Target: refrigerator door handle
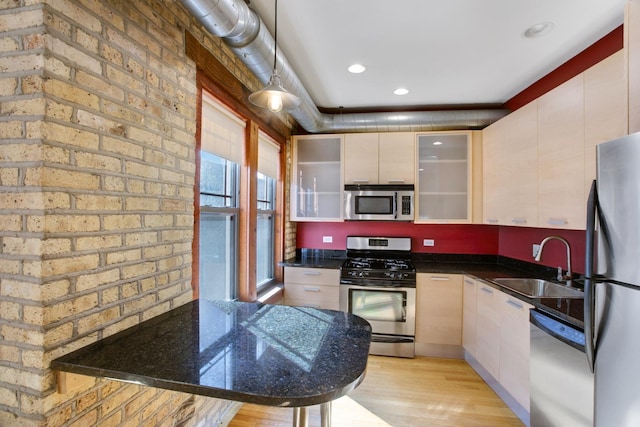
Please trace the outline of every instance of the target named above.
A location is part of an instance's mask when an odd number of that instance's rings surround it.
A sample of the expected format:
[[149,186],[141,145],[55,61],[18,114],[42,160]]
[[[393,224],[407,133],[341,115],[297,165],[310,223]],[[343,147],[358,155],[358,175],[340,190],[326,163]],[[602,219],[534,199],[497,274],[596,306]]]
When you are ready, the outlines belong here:
[[595,250],[594,246],[595,240],[595,232],[597,208],[598,201],[596,181],[594,180],[592,183],[587,205],[586,234],[585,283],[584,281],[584,321],[585,343],[585,351],[588,363],[592,373],[594,372],[595,354],[595,341],[594,337],[595,333],[594,329],[595,293],[595,284],[593,280],[594,276]]

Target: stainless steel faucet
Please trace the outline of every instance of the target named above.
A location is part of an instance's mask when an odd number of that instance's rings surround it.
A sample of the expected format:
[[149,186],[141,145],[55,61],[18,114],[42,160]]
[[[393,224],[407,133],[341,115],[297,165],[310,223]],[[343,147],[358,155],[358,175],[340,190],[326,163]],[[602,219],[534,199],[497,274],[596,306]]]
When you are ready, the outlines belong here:
[[566,247],[567,257],[567,275],[563,276],[561,267],[558,267],[558,271],[557,278],[558,281],[569,281],[572,279],[571,260],[571,254],[570,245],[568,241],[562,237],[554,235],[544,238],[541,242],[537,253],[535,256],[535,261],[539,262],[541,259],[542,253],[544,246],[548,241],[553,240],[558,240],[564,243]]

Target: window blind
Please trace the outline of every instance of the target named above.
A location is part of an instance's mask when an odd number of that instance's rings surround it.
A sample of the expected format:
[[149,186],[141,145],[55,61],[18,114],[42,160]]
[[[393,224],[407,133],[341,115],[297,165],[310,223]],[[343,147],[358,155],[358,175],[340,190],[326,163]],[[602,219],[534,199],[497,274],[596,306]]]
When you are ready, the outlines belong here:
[[203,91],[202,102],[201,133],[201,149],[205,151],[239,164],[242,164],[242,152],[244,144],[246,123],[238,117],[233,114],[229,109],[217,101],[210,95]]
[[275,141],[262,131],[259,131],[258,143],[258,168],[259,172],[276,180],[278,179],[279,156],[280,150],[280,146]]

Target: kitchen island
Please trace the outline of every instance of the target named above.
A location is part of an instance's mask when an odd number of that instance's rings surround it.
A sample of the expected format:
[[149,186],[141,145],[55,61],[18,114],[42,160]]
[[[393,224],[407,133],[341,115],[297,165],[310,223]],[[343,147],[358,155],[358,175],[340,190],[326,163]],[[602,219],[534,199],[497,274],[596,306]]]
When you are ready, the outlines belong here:
[[109,337],[52,361],[51,368],[59,371],[131,382],[148,386],[242,402],[294,408],[294,425],[306,425],[306,406],[322,404],[323,426],[330,424],[330,402],[358,386],[363,379],[367,362],[371,332],[369,323],[356,316],[337,311],[254,303],[196,300]]

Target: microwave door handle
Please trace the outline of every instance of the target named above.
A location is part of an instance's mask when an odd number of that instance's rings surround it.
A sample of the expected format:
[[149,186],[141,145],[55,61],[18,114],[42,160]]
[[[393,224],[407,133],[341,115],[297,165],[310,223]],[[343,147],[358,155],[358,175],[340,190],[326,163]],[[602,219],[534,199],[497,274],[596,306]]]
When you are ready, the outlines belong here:
[[393,207],[393,213],[394,219],[397,219],[398,211],[398,192],[394,192]]

